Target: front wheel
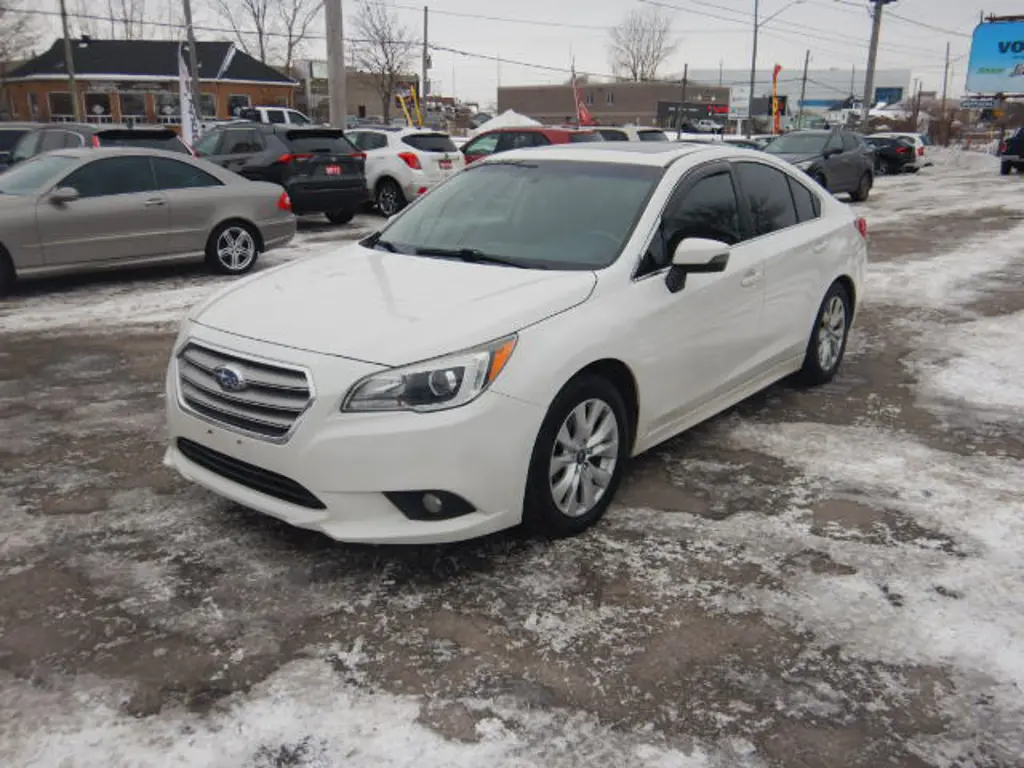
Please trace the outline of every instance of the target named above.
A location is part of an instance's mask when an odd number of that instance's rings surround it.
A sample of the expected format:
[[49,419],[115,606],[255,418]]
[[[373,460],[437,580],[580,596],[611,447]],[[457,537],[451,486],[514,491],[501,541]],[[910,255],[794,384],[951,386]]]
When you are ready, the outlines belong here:
[[595,375],[583,375],[569,382],[554,400],[541,427],[533,451],[526,489],[524,519],[542,533],[555,538],[578,534],[597,522],[607,510],[619,485],[629,453],[631,428],[623,399],[617,388],[606,379]]
[[849,327],[853,314],[852,302],[849,293],[838,281],[831,286],[821,304],[806,348],[804,361],[798,377],[804,384],[813,386],[827,383],[832,380],[838,371],[845,353]]
[[255,264],[259,254],[259,238],[257,233],[250,225],[239,222],[228,222],[218,227],[209,238],[206,252],[208,264],[216,271],[223,274],[238,275],[248,272]]
[[872,180],[869,173],[864,173],[861,178],[856,189],[849,195],[854,202],[863,202],[867,200],[871,190],[872,184]]

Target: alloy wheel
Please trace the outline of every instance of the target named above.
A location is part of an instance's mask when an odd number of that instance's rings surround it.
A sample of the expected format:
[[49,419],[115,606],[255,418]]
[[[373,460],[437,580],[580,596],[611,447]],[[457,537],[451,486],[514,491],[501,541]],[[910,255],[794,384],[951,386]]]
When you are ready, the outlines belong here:
[[398,212],[399,205],[398,200],[398,191],[394,184],[390,183],[385,183],[380,190],[377,201],[380,212],[384,215],[389,217]]
[[589,399],[580,403],[569,413],[556,434],[549,467],[549,484],[553,502],[564,515],[575,518],[587,514],[598,504],[605,494],[614,476],[619,454],[619,425],[614,411],[609,404],[599,399]]
[[232,226],[225,229],[218,237],[216,247],[218,260],[228,272],[238,272],[246,270],[256,256],[257,249],[255,241],[251,233],[241,226]]
[[836,295],[831,297],[822,313],[818,331],[818,363],[823,372],[830,372],[838,365],[842,352],[847,329],[847,313],[845,303],[840,296]]

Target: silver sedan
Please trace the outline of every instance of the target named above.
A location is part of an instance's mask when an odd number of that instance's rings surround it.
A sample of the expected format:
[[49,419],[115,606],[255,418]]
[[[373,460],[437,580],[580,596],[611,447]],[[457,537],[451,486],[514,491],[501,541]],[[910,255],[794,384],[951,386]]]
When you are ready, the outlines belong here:
[[160,150],[115,148],[109,149],[71,149],[44,154],[0,174],[0,295],[10,291],[16,279],[72,272],[203,258],[217,272],[241,275],[252,268],[261,252],[286,244],[295,235],[296,223],[287,194],[280,186],[246,179],[206,161]]

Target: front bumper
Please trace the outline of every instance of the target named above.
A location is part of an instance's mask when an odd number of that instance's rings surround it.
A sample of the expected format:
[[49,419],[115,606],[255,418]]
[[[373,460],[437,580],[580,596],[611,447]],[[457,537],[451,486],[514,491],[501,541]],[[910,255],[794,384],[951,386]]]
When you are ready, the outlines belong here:
[[[307,367],[317,395],[284,444],[252,437],[192,414],[180,401],[176,365],[173,359],[167,374],[167,419],[170,442],[163,462],[187,479],[237,503],[303,528],[319,531],[336,540],[349,542],[409,544],[447,542],[473,538],[519,524],[530,457],[544,414],[541,408],[489,390],[467,406],[428,414],[400,412],[343,415],[337,408],[349,385],[378,367],[368,364],[269,345],[196,326],[200,343],[216,344],[235,353]],[[292,482],[311,493],[323,508],[291,502],[260,491],[258,482],[243,483],[190,459],[181,449],[180,438]],[[385,496],[385,492],[432,491],[452,492],[468,502],[475,511],[451,519],[417,520],[408,518]]]

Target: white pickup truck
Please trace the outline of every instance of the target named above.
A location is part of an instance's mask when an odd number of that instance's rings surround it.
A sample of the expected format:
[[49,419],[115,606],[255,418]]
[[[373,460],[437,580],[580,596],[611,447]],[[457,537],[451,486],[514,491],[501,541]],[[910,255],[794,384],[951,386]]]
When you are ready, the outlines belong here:
[[286,124],[307,126],[314,124],[307,116],[297,110],[286,107],[261,106],[241,109],[238,114],[239,119],[247,120],[267,124]]

